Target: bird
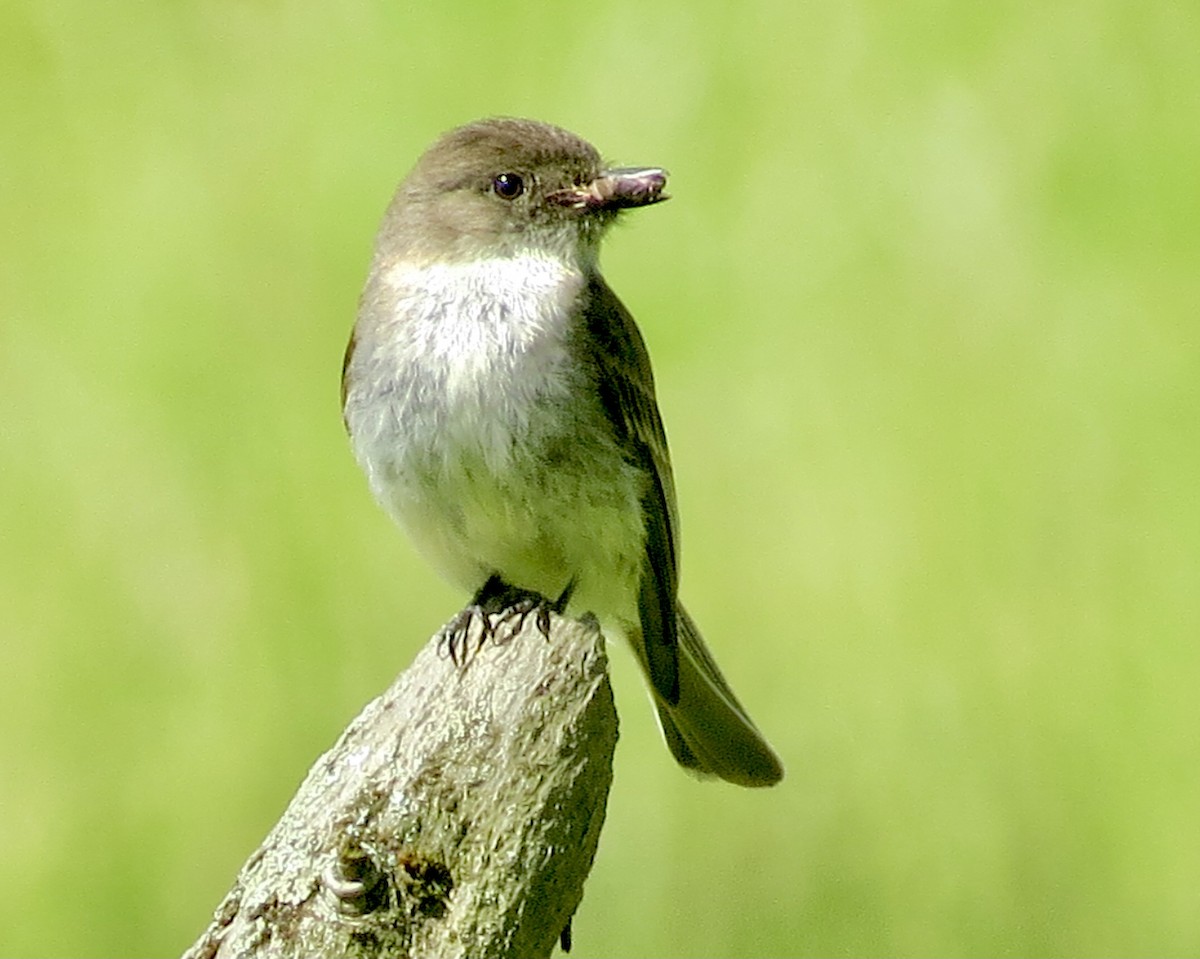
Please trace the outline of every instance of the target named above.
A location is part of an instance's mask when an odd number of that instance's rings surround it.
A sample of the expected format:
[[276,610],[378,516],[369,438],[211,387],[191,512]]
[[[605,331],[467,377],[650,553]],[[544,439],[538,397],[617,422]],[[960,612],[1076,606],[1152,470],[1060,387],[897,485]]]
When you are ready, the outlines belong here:
[[646,678],[665,742],[680,765],[697,775],[751,787],[772,786],[783,778],[783,765],[726,682],[692,618],[679,601],[679,523],[671,465],[647,348],[634,319],[600,274],[600,240],[623,212],[664,201],[667,173],[659,167],[608,167],[592,144],[559,126],[523,118],[489,117],[449,130],[422,153],[393,196],[378,232],[342,372],[343,417],[353,452],[376,499],[441,575],[474,597],[467,610],[593,612],[607,633],[625,637]]

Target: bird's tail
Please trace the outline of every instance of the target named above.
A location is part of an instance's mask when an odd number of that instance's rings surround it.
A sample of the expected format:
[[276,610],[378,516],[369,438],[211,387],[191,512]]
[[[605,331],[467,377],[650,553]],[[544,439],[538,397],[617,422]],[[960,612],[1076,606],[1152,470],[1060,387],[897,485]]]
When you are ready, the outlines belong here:
[[751,721],[718,668],[693,621],[681,604],[677,605],[678,623],[679,700],[671,705],[655,695],[655,703],[666,743],[679,763],[701,775],[713,775],[742,786],[760,787],[774,785],[783,778],[783,767],[777,755]]

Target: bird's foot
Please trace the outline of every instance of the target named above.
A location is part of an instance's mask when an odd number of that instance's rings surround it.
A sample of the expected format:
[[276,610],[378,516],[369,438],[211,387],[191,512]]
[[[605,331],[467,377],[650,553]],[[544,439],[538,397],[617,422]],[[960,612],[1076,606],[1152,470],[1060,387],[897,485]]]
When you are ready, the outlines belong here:
[[[538,630],[546,641],[550,639],[550,613],[560,614],[565,610],[576,585],[572,579],[557,600],[551,600],[539,593],[503,584],[503,589],[495,591],[489,598],[498,612],[492,626],[496,643],[508,643],[522,632],[529,617],[535,616]],[[505,635],[503,641],[499,637],[499,627],[505,627]]]
[[539,594],[533,593],[527,593],[514,597],[494,618],[494,640],[499,646],[510,642],[523,631],[530,616],[535,616],[537,627],[545,639],[549,640],[551,602]]
[[471,603],[462,610],[440,631],[438,639],[439,651],[461,669],[465,668],[489,639],[499,645],[507,644],[523,631],[530,616],[536,616],[536,626],[545,639],[550,639],[550,614],[564,612],[574,589],[573,579],[556,601],[535,592],[508,585],[497,575],[492,575],[477,593]]
[[[439,631],[437,640],[439,654],[444,657],[448,656],[455,666],[464,670],[487,640],[494,635],[494,625],[487,611],[475,602],[465,607]],[[478,629],[474,628],[478,622]]]

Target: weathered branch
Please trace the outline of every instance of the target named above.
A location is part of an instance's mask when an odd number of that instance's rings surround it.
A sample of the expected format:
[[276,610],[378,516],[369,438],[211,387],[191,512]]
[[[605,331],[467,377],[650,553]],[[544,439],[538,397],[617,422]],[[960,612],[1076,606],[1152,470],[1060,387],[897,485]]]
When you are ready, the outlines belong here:
[[514,637],[500,624],[498,636],[479,643],[481,620],[474,619],[466,664],[456,665],[436,636],[385,693],[369,704],[311,770],[282,817],[244,867],[204,933],[184,959],[224,957],[548,957],[578,905],[603,823],[617,729],[603,640],[594,621],[570,621],[551,615],[548,641],[531,614]]

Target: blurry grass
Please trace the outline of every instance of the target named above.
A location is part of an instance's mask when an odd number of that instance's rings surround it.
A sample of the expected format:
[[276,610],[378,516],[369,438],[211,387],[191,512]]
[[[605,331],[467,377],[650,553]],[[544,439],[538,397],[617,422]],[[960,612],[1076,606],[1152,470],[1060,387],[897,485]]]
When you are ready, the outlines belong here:
[[1198,404],[1198,22],[1182,5],[739,5],[612,6],[555,19],[542,4],[441,6],[11,3],[0,10],[0,258],[0,771],[0,954],[170,955],[193,938],[310,763],[462,600],[425,569],[371,503],[339,432],[336,373],[375,226],[393,184],[436,132],[479,114],[526,113],[572,126],[618,160],[668,165],[675,199],[618,230],[606,255],[608,276],[640,319],[655,357],[684,515],[684,593],[744,698],[789,762],[786,784],[764,795],[690,782],[668,763],[628,658],[615,665],[623,734],[607,829],[575,928],[578,955],[991,954],[1193,954],[1200,939],[1200,805]]

